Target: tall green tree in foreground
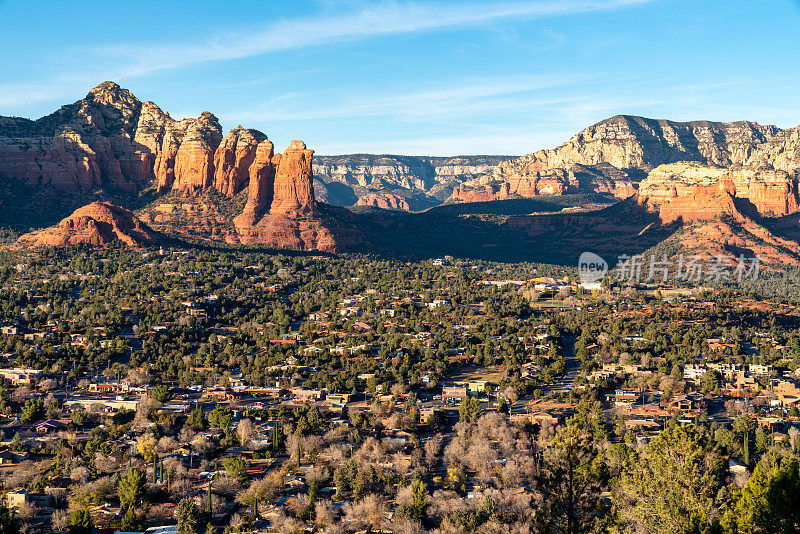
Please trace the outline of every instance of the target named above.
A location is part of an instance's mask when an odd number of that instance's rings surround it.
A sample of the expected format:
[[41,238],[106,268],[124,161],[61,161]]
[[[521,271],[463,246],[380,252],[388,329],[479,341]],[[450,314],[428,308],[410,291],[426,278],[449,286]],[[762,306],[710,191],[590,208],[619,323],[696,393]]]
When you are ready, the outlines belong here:
[[713,518],[718,505],[717,501],[725,470],[723,460],[704,430],[680,426],[673,426],[663,431],[649,443],[640,455],[635,455],[627,462],[620,477],[618,490],[614,496],[614,504],[623,530],[629,532],[646,532],[656,534],[672,534],[706,532],[713,527]]
[[542,501],[530,522],[533,532],[548,532],[570,534],[576,534],[594,531],[599,523],[600,504],[600,489],[596,474],[592,469],[594,461],[597,457],[596,445],[589,430],[579,424],[577,420],[571,420],[568,424],[553,440],[552,449],[545,454],[544,463],[539,478],[539,487],[542,493]]
[[795,456],[782,457],[778,452],[772,451],[764,456],[756,466],[755,470],[740,494],[734,506],[729,510],[724,519],[726,531],[739,534],[750,533],[793,533],[800,532],[800,463]]
[[118,491],[121,507],[125,510],[140,503],[144,496],[145,492],[145,473],[138,467],[135,466],[130,468],[126,474],[120,478],[118,485]]
[[85,509],[78,509],[73,512],[70,519],[69,528],[71,534],[90,534],[93,528],[93,522],[89,511]]
[[199,511],[192,500],[188,497],[181,500],[176,507],[175,516],[177,526],[178,534],[198,534],[200,531],[200,515]]
[[0,534],[16,534],[20,532],[20,527],[19,522],[9,507],[6,502],[5,496],[0,497]]

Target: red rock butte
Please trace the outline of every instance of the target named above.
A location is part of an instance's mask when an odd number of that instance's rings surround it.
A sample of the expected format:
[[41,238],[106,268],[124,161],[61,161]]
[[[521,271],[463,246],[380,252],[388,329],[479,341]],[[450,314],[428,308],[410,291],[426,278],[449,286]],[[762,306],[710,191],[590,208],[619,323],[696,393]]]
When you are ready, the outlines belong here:
[[152,245],[162,242],[160,237],[135,216],[131,211],[113,204],[102,202],[94,202],[78,209],[54,227],[36,231],[21,236],[17,243],[18,246],[51,246],[84,245],[103,246],[119,241],[129,246]]
[[[283,154],[275,154],[271,143],[263,132],[238,126],[223,136],[218,119],[210,112],[203,112],[196,118],[174,119],[152,102],[141,102],[129,91],[112,82],[104,82],[89,92],[85,98],[37,121],[0,117],[0,176],[18,180],[29,188],[44,187],[75,194],[100,189],[121,190],[132,194],[152,186],[158,194],[191,199],[212,190],[231,199],[246,189],[247,199],[244,209],[234,220],[234,234],[226,237],[228,241],[291,248],[333,250],[341,249],[330,230],[317,218],[318,206],[314,195],[312,163],[313,152],[301,141],[293,141]],[[102,230],[90,231],[72,217],[68,218],[74,225],[76,238],[69,238],[61,230],[41,237],[40,242],[104,241],[109,234]],[[94,225],[89,217],[85,225]]]

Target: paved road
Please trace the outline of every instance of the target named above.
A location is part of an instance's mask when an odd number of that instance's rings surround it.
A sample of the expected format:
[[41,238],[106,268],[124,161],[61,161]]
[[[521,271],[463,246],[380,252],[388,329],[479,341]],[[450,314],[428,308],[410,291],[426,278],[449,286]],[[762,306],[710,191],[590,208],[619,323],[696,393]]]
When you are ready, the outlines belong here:
[[565,363],[565,374],[559,380],[552,384],[546,386],[542,389],[545,394],[569,392],[574,386],[579,370],[579,363],[574,350],[576,339],[568,336],[562,336],[562,346]]
[[[574,346],[576,342],[575,338],[568,336],[562,336],[562,348],[565,361],[565,374],[554,383],[546,385],[542,388],[545,395],[557,393],[569,392],[574,386],[579,370],[579,362],[575,354]],[[510,407],[510,414],[522,414],[527,413],[527,404],[534,399],[533,395],[528,395],[520,399]]]

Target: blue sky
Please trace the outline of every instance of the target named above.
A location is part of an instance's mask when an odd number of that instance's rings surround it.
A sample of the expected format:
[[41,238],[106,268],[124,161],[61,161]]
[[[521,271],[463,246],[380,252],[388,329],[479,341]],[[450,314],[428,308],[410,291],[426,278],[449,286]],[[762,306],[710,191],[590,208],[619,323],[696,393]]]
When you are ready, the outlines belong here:
[[301,138],[320,155],[359,152],[442,155],[465,154],[523,154],[562,143],[575,132],[606,117],[622,113],[677,120],[751,120],[788,127],[800,124],[800,1],[689,0],[411,1],[366,2],[355,0],[224,2],[23,1],[0,0],[0,73],[0,114],[37,118],[78,99],[103,80],[115,80],[143,100],[152,100],[174,117],[196,116],[205,109],[217,114],[226,130],[239,124],[260,129],[282,149],[292,139]]

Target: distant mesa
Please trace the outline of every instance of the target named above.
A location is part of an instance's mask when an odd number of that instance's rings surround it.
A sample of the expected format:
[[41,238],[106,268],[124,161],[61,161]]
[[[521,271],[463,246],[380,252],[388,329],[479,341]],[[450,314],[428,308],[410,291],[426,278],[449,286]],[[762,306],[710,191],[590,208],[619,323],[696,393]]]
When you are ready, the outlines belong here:
[[454,189],[450,202],[482,202],[512,198],[531,198],[539,196],[584,193],[604,193],[620,199],[627,198],[635,194],[635,186],[630,176],[625,172],[606,163],[591,165],[572,163],[566,168],[543,169],[530,172],[526,170],[518,173],[514,172],[502,171],[503,165],[499,166],[494,175],[474,182],[466,182]]
[[712,218],[713,214],[703,203],[706,199],[701,191],[712,191],[711,187],[717,183],[719,191],[725,191],[731,198],[740,200],[745,208],[763,215],[782,216],[795,212],[800,208],[797,177],[785,171],[768,168],[750,168],[740,167],[730,168],[690,161],[660,165],[652,170],[639,186],[638,201],[642,206],[663,211],[673,212],[681,205],[690,210],[693,205],[699,212],[686,214],[687,220],[694,220],[700,218],[699,213],[708,212],[704,218]]
[[554,149],[542,150],[499,164],[492,175],[466,182],[454,190],[451,201],[471,201],[570,193],[606,193],[622,199],[632,196],[643,178],[660,165],[689,161],[717,167],[733,168],[768,169],[793,173],[800,167],[800,127],[783,130],[774,126],[765,126],[746,121],[727,123],[699,121],[685,123],[620,115],[602,121],[579,132],[568,141]]
[[464,182],[478,179],[492,174],[499,163],[509,160],[512,156],[497,156],[475,155],[441,157],[400,155],[349,154],[345,155],[315,157],[313,168],[315,179],[326,186],[322,190],[328,203],[343,206],[352,206],[361,197],[371,194],[399,194],[409,200],[410,208],[415,211],[441,204],[450,196],[454,188]]
[[[522,156],[465,156],[443,157],[357,154],[319,157],[299,139],[279,154],[265,133],[239,125],[225,135],[217,118],[207,110],[195,118],[174,119],[152,102],[143,102],[114,82],[103,82],[80,100],[38,120],[0,116],[0,203],[4,217],[69,213],[88,198],[115,200],[86,205],[53,227],[24,235],[19,245],[106,244],[117,240],[133,245],[154,243],[162,233],[200,241],[332,252],[385,250],[406,255],[411,249],[487,257],[490,250],[519,254],[530,243],[529,256],[556,260],[588,245],[610,252],[668,241],[674,250],[760,251],[776,261],[800,261],[800,189],[800,127],[785,129],[748,122],[677,122],[622,115],[612,117],[582,130],[560,146]],[[557,204],[538,199],[574,197],[576,203],[551,212]],[[433,207],[445,202],[449,204],[493,202],[484,209],[471,204],[461,213],[453,206]],[[117,205],[138,206],[136,215]],[[426,212],[410,217],[394,211]],[[448,239],[456,230],[461,240]]]
[[117,205],[103,202],[93,202],[77,210],[54,227],[38,230],[21,236],[17,242],[16,246],[55,246],[82,245],[103,246],[117,242],[121,242],[129,246],[154,245],[161,242],[161,238],[130,211]]
[[356,205],[363,206],[370,206],[385,209],[403,211],[411,211],[411,207],[407,199],[399,195],[391,193],[370,193],[359,198]]

